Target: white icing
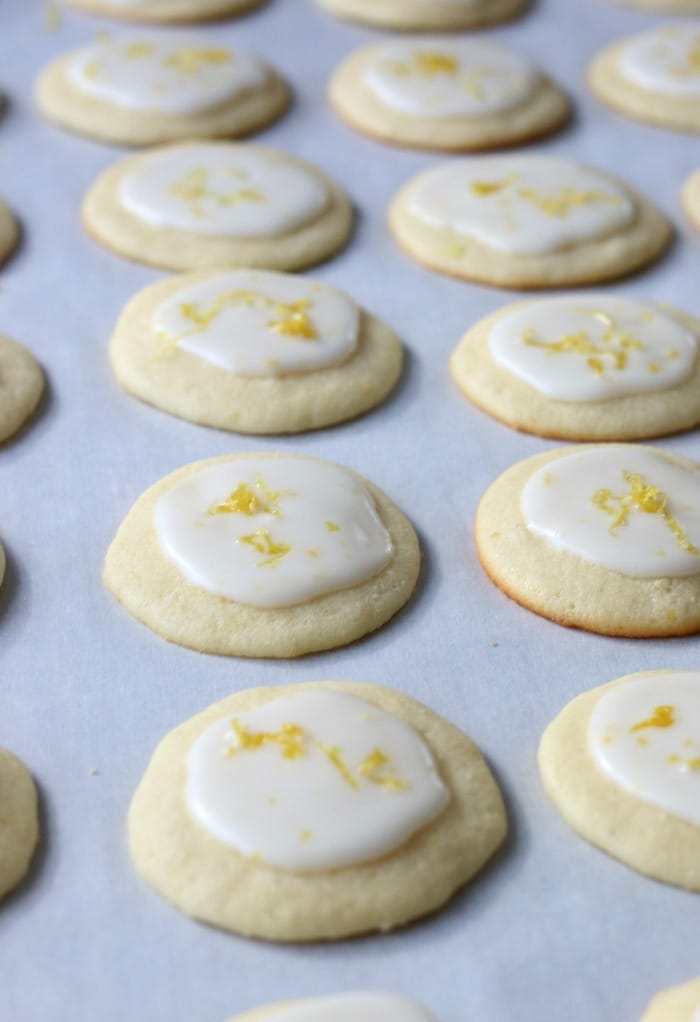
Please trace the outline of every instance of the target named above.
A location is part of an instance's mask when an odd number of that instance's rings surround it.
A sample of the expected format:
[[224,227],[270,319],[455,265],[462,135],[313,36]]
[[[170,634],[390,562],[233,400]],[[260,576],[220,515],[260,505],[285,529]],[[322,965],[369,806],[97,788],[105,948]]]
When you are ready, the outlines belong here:
[[636,215],[635,203],[629,194],[601,173],[568,160],[544,156],[488,156],[462,159],[444,163],[420,176],[411,188],[408,201],[410,214],[433,229],[451,231],[505,252],[537,255],[604,238],[629,225]]
[[69,65],[70,78],[77,87],[92,96],[130,110],[185,116],[216,107],[264,85],[268,77],[263,65],[253,57],[196,37],[156,36],[109,37],[98,40],[78,51]]
[[501,318],[492,329],[489,340],[491,354],[496,362],[549,398],[576,402],[599,401],[630,394],[664,390],[686,380],[694,370],[697,354],[697,339],[691,332],[653,305],[602,293],[550,298],[533,302]]
[[598,767],[619,786],[639,798],[700,827],[700,672],[660,672],[651,676],[626,681],[610,689],[596,703],[591,717],[588,736],[589,748]]
[[416,1003],[398,995],[369,993],[352,993],[320,998],[277,1007],[265,1013],[266,1022],[434,1022],[434,1018]]
[[[629,576],[643,578],[689,576],[700,572],[700,472],[691,472],[653,449],[621,444],[598,446],[559,458],[535,472],[524,487],[521,497],[521,509],[528,528],[555,546],[594,563]],[[632,500],[633,489],[641,495],[639,500]],[[645,487],[655,487],[657,492],[645,491]]]
[[638,36],[625,43],[621,49],[618,60],[618,67],[621,74],[631,82],[641,88],[679,98],[700,99],[700,29],[696,24],[679,22],[672,25],[666,25]]
[[[280,607],[294,605],[362,583],[384,569],[393,555],[392,541],[380,518],[372,498],[360,480],[338,466],[318,460],[285,455],[277,457],[258,456],[206,466],[169,490],[158,502],[154,517],[161,549],[194,585],[235,601],[259,607]],[[235,492],[237,496],[226,512],[226,503]],[[238,509],[247,506],[251,514]]]
[[166,355],[175,348],[185,350],[220,368],[242,375],[271,377],[312,371],[340,363],[352,354],[358,344],[360,320],[357,305],[340,290],[299,277],[277,273],[244,270],[220,275],[178,290],[154,311],[152,324],[163,343],[162,354]]
[[[276,699],[256,709],[219,720],[197,739],[188,756],[187,803],[196,820],[219,840],[247,856],[259,856],[264,864],[295,872],[335,869],[376,859],[401,846],[444,809],[450,797],[427,745],[406,723],[363,700],[338,691],[314,690]],[[256,747],[247,746],[241,736],[273,735]]]
[[245,144],[224,144],[192,143],[161,149],[138,161],[137,165],[123,177],[119,193],[122,204],[129,212],[151,224],[188,231],[203,235],[254,238],[281,235],[311,221],[323,212],[329,201],[328,191],[322,181],[307,169],[279,152]]
[[508,51],[490,44],[471,40],[456,41],[425,37],[418,39],[392,41],[374,48],[364,72],[364,82],[383,104],[405,114],[425,117],[484,116],[522,105],[530,98],[539,80],[538,72],[529,62]]

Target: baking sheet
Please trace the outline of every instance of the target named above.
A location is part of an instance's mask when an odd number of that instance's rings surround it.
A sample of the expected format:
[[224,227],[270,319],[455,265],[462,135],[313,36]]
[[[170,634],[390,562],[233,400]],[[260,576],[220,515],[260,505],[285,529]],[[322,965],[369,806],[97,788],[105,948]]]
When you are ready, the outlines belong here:
[[[352,424],[283,441],[226,435],[177,420],[121,394],[110,373],[105,350],[114,320],[133,292],[161,276],[103,251],[81,233],[78,210],[84,190],[120,153],[44,126],[32,109],[32,82],[44,63],[107,25],[72,13],[47,32],[40,2],[4,0],[0,17],[0,80],[11,101],[0,127],[0,192],[18,212],[27,231],[24,246],[0,278],[0,328],[32,348],[48,372],[49,394],[31,430],[0,451],[0,535],[9,555],[8,575],[0,595],[0,740],[28,763],[41,786],[44,839],[29,882],[0,911],[0,1018],[13,1022],[219,1021],[262,1002],[356,988],[401,990],[422,1000],[442,1022],[551,1020],[633,1022],[656,990],[700,973],[698,898],[644,879],[588,846],[568,829],[540,790],[534,758],[541,730],[566,702],[579,692],[625,673],[657,667],[697,668],[698,640],[626,641],[567,631],[514,605],[487,581],[476,562],[471,530],[477,502],[487,485],[514,461],[556,445],[512,432],[469,406],[450,381],[446,359],[465,329],[516,295],[453,282],[421,269],[395,248],[383,224],[384,210],[397,187],[436,158],[379,146],[339,124],[324,102],[324,83],[343,55],[377,35],[324,16],[310,0],[276,0],[255,15],[208,32],[269,57],[293,80],[298,95],[291,115],[260,137],[317,162],[349,190],[359,210],[353,245],[314,276],[345,288],[398,331],[408,347],[407,370],[398,392],[383,408]],[[499,859],[445,911],[400,933],[325,946],[277,948],[204,928],[170,908],[138,879],[128,860],[123,822],[129,799],[156,742],[166,731],[213,701],[244,687],[325,678],[378,681],[419,697],[469,732],[488,756],[509,802],[511,837]],[[257,449],[298,451],[338,460],[374,480],[409,514],[421,534],[425,565],[418,595],[393,624],[355,646],[294,662],[226,660],[167,645],[121,610],[100,584],[101,559],[119,521],[144,488],[179,465],[208,456]],[[672,302],[699,315],[700,240],[685,223],[679,205],[679,185],[699,161],[697,140],[632,123],[598,106],[582,85],[588,60],[605,42],[653,23],[651,18],[596,2],[541,0],[527,19],[487,34],[535,58],[576,96],[578,115],[568,132],[536,147],[617,170],[658,202],[679,227],[679,242],[662,265],[614,288],[617,293]],[[664,447],[700,458],[700,438],[693,434],[660,443]]]

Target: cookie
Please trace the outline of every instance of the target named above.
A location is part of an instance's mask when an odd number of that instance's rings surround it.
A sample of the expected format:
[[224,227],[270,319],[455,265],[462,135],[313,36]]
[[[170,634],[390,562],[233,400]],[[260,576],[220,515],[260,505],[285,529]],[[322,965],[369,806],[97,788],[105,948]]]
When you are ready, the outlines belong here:
[[383,993],[349,993],[340,995],[273,1004],[235,1017],[229,1022],[297,1022],[437,1022],[420,1005],[402,996]]
[[683,985],[663,991],[654,997],[640,1022],[696,1022],[700,1016],[700,977]]
[[145,880],[178,909],[203,922],[263,940],[300,942],[339,939],[376,930],[387,931],[436,910],[481,869],[504,839],[507,824],[500,791],[478,749],[462,731],[410,697],[389,688],[359,683],[317,682],[246,690],[216,704],[171,732],[158,746],[129,810],[129,840],[133,861]]
[[545,731],[539,750],[540,773],[545,790],[571,826],[587,840],[639,872],[666,883],[696,891],[700,890],[700,672],[666,671],[635,673],[586,693],[572,701]]
[[479,28],[500,23],[520,16],[530,5],[530,0],[318,0],[320,6],[335,16],[377,27],[407,31],[454,31]]
[[657,448],[625,444],[574,447],[538,455],[512,466],[490,487],[477,510],[476,535],[479,558],[488,575],[506,594],[524,606],[563,625],[609,635],[652,637],[693,634],[700,631],[700,464]]
[[697,229],[700,230],[700,171],[696,171],[687,181],[683,190],[683,205],[688,217]]
[[139,146],[196,138],[239,137],[260,129],[277,119],[289,107],[289,88],[275,70],[258,58],[220,44],[212,38],[132,35],[103,37],[53,62],[40,76],[36,91],[37,104],[46,118],[63,128],[109,144]]
[[[0,747],[0,899],[17,886],[27,873],[39,836],[36,787],[26,767],[9,751]],[[4,559],[0,548],[0,560]]]
[[175,24],[215,20],[238,16],[262,5],[265,0],[64,0],[68,5],[78,10],[100,16],[137,22]]
[[559,88],[530,62],[512,52],[483,41],[422,38],[393,40],[361,49],[345,60],[330,82],[329,97],[336,111],[350,126],[381,141],[399,145],[437,150],[478,150],[501,147],[532,140],[557,130],[569,116],[569,102]]
[[112,365],[122,386],[137,397],[175,415],[207,426],[254,434],[292,433],[324,427],[358,416],[379,404],[396,385],[402,366],[402,346],[392,331],[342,292],[330,286],[294,276],[260,271],[234,271],[227,273],[209,273],[161,281],[137,295],[122,314],[109,347]]
[[678,22],[666,24],[608,47],[597,56],[590,68],[589,81],[594,92],[604,103],[633,118],[675,130],[700,133],[700,23]]
[[700,320],[668,307],[602,293],[588,293],[520,302],[487,317],[469,330],[451,357],[450,370],[459,387],[474,404],[513,428],[543,436],[576,441],[640,440],[690,429],[700,424]]
[[103,173],[89,191],[83,204],[83,221],[88,232],[103,245],[130,259],[170,270],[241,268],[295,270],[317,263],[336,253],[346,243],[352,227],[352,207],[344,191],[315,167],[275,149],[251,144],[195,142],[163,147],[121,161]]
[[408,520],[380,489],[349,470],[319,459],[283,454],[250,454],[211,459],[186,466],[157,483],[138,500],[122,524],[108,552],[104,571],[105,584],[130,612],[166,639],[204,652],[253,657],[291,657],[347,644],[382,626],[410,599],[418,578],[420,558],[417,538]]
[[0,266],[13,254],[19,243],[20,233],[19,228],[14,216],[8,206],[0,199]]
[[613,176],[566,159],[542,155],[472,156],[444,163],[417,176],[402,188],[390,207],[389,224],[399,244],[417,261],[442,273],[493,286],[512,288],[552,288],[595,283],[626,276],[660,257],[671,241],[671,227],[663,215],[636,191]]
[[6,441],[22,427],[36,410],[44,390],[44,381],[42,372],[37,362],[27,349],[11,339],[0,335],[0,443]]

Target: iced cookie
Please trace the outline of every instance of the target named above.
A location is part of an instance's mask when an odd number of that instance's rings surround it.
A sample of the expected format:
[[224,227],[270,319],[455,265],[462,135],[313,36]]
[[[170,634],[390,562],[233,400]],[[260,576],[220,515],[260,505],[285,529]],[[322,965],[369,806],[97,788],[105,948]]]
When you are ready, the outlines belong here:
[[346,468],[318,459],[284,454],[250,454],[211,459],[186,466],[157,483],[138,500],[122,524],[108,552],[104,575],[106,585],[132,614],[167,639],[204,652],[253,657],[290,657],[347,644],[382,626],[410,599],[418,577],[420,557],[417,539],[410,523],[382,491]]
[[101,38],[53,62],[39,78],[36,97],[40,110],[48,119],[66,129],[109,143],[137,146],[194,138],[238,137],[262,128],[280,116],[289,104],[289,89],[280,77],[268,64],[248,54],[219,44],[212,38],[133,35]]
[[12,213],[7,205],[0,199],[0,265],[6,261],[16,248],[19,242],[20,233],[18,225]]
[[700,890],[700,672],[666,671],[635,673],[593,690],[573,700],[546,730],[539,751],[540,774],[546,791],[571,826],[588,841],[647,876],[691,890]]
[[700,1018],[700,978],[683,985],[663,991],[654,997],[640,1022],[697,1022]]
[[587,293],[524,302],[509,306],[472,326],[455,351],[450,364],[453,377],[467,397],[480,408],[514,428],[539,435],[568,440],[638,440],[690,429],[700,424],[700,321],[668,307],[606,294]]
[[239,268],[298,270],[334,255],[346,242],[352,227],[352,207],[345,193],[317,168],[280,151],[254,144],[218,143],[181,143],[122,160],[100,176],[88,193],[82,207],[85,228],[97,241],[130,259],[171,270]]
[[235,1017],[229,1022],[297,1022],[436,1022],[435,1018],[413,1001],[399,995],[380,993],[349,993],[340,995],[273,1004]]
[[576,447],[538,455],[512,466],[489,488],[480,505],[476,523],[476,541],[481,562],[488,575],[507,595],[530,609],[561,624],[604,634],[637,637],[684,635],[700,632],[700,464],[652,447],[618,444]]
[[698,230],[700,230],[700,171],[696,171],[688,180],[685,185],[683,192],[683,205],[688,216]]
[[0,335],[0,444],[15,434],[27,421],[37,408],[44,389],[44,380],[42,372],[37,362],[27,349],[9,338]]
[[65,0],[69,6],[88,13],[112,18],[138,22],[159,23],[190,23],[234,17],[261,6],[264,0]]
[[360,683],[318,682],[307,684],[249,689],[214,705],[170,733],[157,748],[128,812],[131,855],[142,876],[176,907],[203,922],[262,939],[294,942],[337,939],[376,930],[387,931],[436,910],[480,870],[504,839],[507,823],[499,790],[478,749],[464,733],[420,703],[392,689]]
[[569,104],[563,93],[549,78],[520,56],[487,42],[426,37],[388,41],[359,50],[343,63],[331,81],[329,95],[336,110],[349,125],[382,141],[400,145],[439,150],[476,150],[494,148],[528,141],[556,130],[569,116]]
[[300,277],[260,271],[235,271],[160,281],[132,299],[118,322],[110,347],[111,363],[120,382],[130,393],[170,413],[209,426],[252,434],[291,433],[328,426],[360,415],[380,403],[397,383],[402,363],[402,346],[392,331],[336,288]]
[[[17,886],[27,873],[39,835],[36,788],[30,774],[24,765],[8,751],[0,747],[0,899]],[[4,558],[0,548],[0,561]]]
[[678,22],[666,24],[608,47],[593,62],[589,75],[590,86],[602,101],[629,116],[665,127],[688,132],[700,132],[700,23]]
[[318,0],[320,6],[336,16],[374,26],[402,31],[454,31],[484,27],[512,19],[523,13],[530,6],[530,0]]
[[658,258],[669,244],[672,229],[662,214],[634,189],[608,174],[562,158],[538,155],[478,156],[443,163],[411,180],[396,196],[389,211],[389,224],[400,245],[419,262],[442,273],[500,287],[528,289],[588,284],[626,276]]

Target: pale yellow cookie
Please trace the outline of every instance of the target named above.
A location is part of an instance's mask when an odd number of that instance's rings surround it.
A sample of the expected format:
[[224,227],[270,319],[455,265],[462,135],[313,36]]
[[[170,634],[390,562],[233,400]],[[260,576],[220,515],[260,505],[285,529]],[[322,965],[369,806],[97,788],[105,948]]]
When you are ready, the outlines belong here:
[[[292,657],[347,644],[386,624],[411,597],[419,575],[420,554],[416,535],[407,518],[380,489],[358,476],[322,460],[288,455],[236,455],[197,462],[172,473],[143,493],[123,522],[107,554],[103,581],[129,612],[167,640],[205,652],[227,655],[277,658]],[[196,543],[214,543],[203,564]],[[360,503],[346,506],[347,489]],[[347,560],[337,564],[334,559],[347,550]]]
[[401,343],[390,329],[337,290],[297,277],[241,271],[227,274],[203,273],[162,281],[141,292],[129,303],[119,320],[110,344],[110,360],[120,384],[135,396],[170,413],[204,425],[251,434],[285,434],[320,428],[359,416],[383,401],[399,379],[403,359]]
[[640,1022],[697,1022],[698,1014],[700,1010],[700,977],[680,986],[665,990],[655,996],[648,1007]]
[[695,227],[700,231],[700,171],[696,171],[686,182],[683,191],[683,205],[687,215]]
[[36,410],[44,389],[44,380],[42,372],[37,362],[28,350],[16,342],[0,335],[0,443],[6,441],[20,429]]
[[486,42],[425,37],[403,38],[366,47],[349,56],[334,74],[329,87],[329,99],[342,119],[357,130],[388,144],[435,150],[473,151],[504,147],[528,141],[554,132],[568,119],[570,108],[566,96],[551,79],[521,57]]
[[697,518],[700,466],[692,460],[654,448],[625,444],[565,448],[531,457],[511,467],[488,489],[479,506],[476,522],[476,541],[481,564],[494,583],[519,604],[562,625],[610,635],[653,637],[694,634],[700,631],[700,523]]
[[110,18],[138,22],[172,24],[201,22],[235,17],[261,6],[266,0],[65,0],[68,4],[74,8],[87,13]]
[[281,116],[289,106],[290,94],[286,83],[271,66],[253,56],[218,45],[215,39],[131,36],[101,38],[52,62],[38,80],[35,97],[42,115],[62,128],[114,145],[145,146],[193,138],[237,138],[261,129]]
[[297,270],[325,260],[344,246],[352,230],[353,210],[345,192],[317,168],[281,151],[251,144],[203,142],[162,147],[122,160],[102,174],[89,191],[83,203],[83,222],[88,233],[105,246],[130,259],[171,270],[246,268]]
[[6,261],[15,250],[19,242],[20,236],[20,231],[16,220],[9,207],[0,199],[0,265]]
[[513,428],[541,436],[572,441],[617,441],[653,438],[691,429],[700,424],[700,321],[677,310],[647,302],[631,301],[602,293],[530,300],[506,307],[478,322],[469,330],[451,356],[451,374],[464,394],[478,407]]
[[[546,791],[571,827],[588,841],[646,876],[690,890],[700,890],[700,825],[683,814],[685,808],[700,820],[693,806],[693,779],[680,760],[695,755],[697,740],[686,738],[700,704],[700,673],[664,670],[631,674],[579,696],[566,706],[544,733],[539,750],[540,775]],[[690,715],[690,722],[683,722],[680,714]]]
[[[499,789],[478,749],[462,731],[417,701],[390,688],[361,683],[315,682],[298,685],[251,689],[229,697],[178,727],[160,743],[131,804],[128,824],[131,855],[141,876],[176,907],[202,922],[266,940],[302,942],[337,939],[377,930],[388,931],[437,909],[480,870],[504,840],[508,823]],[[218,824],[209,788],[207,826],[195,816],[202,793],[202,735],[232,719],[232,728],[246,740],[237,746],[252,771],[244,790],[228,787],[232,797],[255,803],[262,785],[269,792],[268,813],[278,799],[285,818],[288,799],[285,776],[297,767],[317,771],[323,803],[337,787],[338,799],[349,807],[337,829],[341,846],[360,835],[371,842],[387,841],[381,807],[386,799],[386,813],[403,810],[400,800],[414,795],[417,787],[401,788],[401,776],[385,776],[385,791],[369,791],[364,763],[357,771],[350,751],[361,716],[369,726],[380,726],[367,704],[399,719],[427,749],[441,789],[442,808],[422,827],[393,842],[393,849],[380,858],[358,861],[352,857],[337,869],[293,869],[267,866],[262,855],[246,854],[210,829]],[[338,694],[344,699],[364,701],[347,713],[349,734],[331,748],[321,740],[329,733],[323,717],[314,729],[298,726],[297,706],[312,693]],[[296,716],[276,734],[265,735],[238,719],[280,700],[294,701],[294,708],[279,710]],[[295,819],[280,827],[279,846],[273,842],[271,854],[287,855],[296,840]],[[373,823],[356,816],[355,799],[379,809]],[[315,818],[314,802],[295,800],[300,819]],[[313,841],[325,838],[303,831],[298,838],[313,850]],[[221,762],[237,766],[235,749],[231,747]],[[274,772],[269,784],[256,779],[260,770]],[[387,759],[383,768],[401,773],[402,767]],[[375,749],[370,760],[379,765],[381,750]]]
[[0,899],[17,886],[27,873],[39,836],[36,789],[30,774],[24,765],[6,749],[0,748]]
[[456,31],[479,28],[503,22],[519,16],[530,6],[530,0],[318,0],[320,6],[336,16],[369,25],[402,31]]

